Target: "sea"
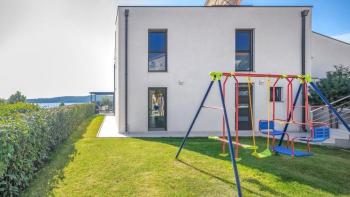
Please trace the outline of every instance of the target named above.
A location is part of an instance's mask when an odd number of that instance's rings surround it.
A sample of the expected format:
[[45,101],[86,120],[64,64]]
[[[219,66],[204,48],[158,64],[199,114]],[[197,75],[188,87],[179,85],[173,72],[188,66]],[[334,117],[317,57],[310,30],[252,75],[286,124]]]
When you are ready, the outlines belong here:
[[[50,108],[57,107],[61,104],[59,103],[34,103],[37,104],[42,107],[45,108]],[[64,103],[64,105],[69,105],[80,104],[84,104],[82,103]]]

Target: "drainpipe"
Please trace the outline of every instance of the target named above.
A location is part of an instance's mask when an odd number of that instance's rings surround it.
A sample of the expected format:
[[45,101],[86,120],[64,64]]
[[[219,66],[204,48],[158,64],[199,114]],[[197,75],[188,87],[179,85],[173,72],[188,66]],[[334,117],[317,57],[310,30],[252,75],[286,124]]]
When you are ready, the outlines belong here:
[[115,115],[115,108],[116,108],[115,104],[116,92],[115,94],[116,90],[116,84],[115,86],[116,82],[115,80],[116,78],[116,66],[114,62],[114,77],[113,82],[114,80],[114,86],[113,91],[114,89],[113,94],[113,115]]
[[[301,47],[301,74],[304,75],[306,74],[306,53],[305,49],[306,37],[306,17],[308,16],[309,10],[304,10],[301,12],[302,24],[302,30]],[[302,90],[302,107],[303,105],[302,110],[302,122],[305,122],[306,118],[305,115],[305,93],[303,88]],[[305,125],[303,125],[303,130],[306,131]]]
[[128,21],[129,11],[127,8],[125,11],[125,132],[128,132]]

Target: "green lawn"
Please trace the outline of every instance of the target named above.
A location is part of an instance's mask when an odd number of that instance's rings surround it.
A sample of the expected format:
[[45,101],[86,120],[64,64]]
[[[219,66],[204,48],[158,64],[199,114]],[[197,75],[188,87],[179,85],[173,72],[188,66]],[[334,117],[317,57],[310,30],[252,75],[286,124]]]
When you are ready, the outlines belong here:
[[[215,141],[204,138],[191,138],[180,156],[180,160],[175,160],[174,157],[181,139],[177,138],[154,138],[150,139],[130,138],[121,139],[103,138],[94,138],[103,119],[102,115],[98,116],[84,123],[79,128],[54,154],[50,163],[42,170],[29,188],[24,192],[24,196],[44,196],[48,195],[61,196],[231,196],[236,194],[229,157],[220,155],[221,144]],[[313,150],[316,154],[312,157],[291,159],[285,156],[274,156],[264,159],[257,159],[251,156],[251,150],[240,150],[242,159],[238,165],[243,193],[246,196],[350,196],[350,152],[314,146]],[[264,139],[258,139],[258,143],[263,149],[265,141]],[[244,137],[243,142],[249,143],[250,139]]]

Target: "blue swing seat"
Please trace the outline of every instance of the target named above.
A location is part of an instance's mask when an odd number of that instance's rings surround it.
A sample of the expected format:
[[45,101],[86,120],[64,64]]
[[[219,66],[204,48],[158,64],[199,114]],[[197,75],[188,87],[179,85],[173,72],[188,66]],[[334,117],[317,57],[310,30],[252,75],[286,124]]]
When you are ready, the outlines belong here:
[[[259,130],[261,133],[266,135],[269,134],[272,136],[278,136],[283,134],[283,131],[275,130],[274,127],[274,121],[270,120],[271,121],[265,120],[260,120],[259,123]],[[270,131],[270,132],[267,131],[271,130]]]
[[314,134],[313,138],[309,139],[308,137],[303,137],[297,139],[302,141],[317,142],[322,142],[330,138],[330,128],[327,126],[324,126],[320,127],[315,127],[314,130]]
[[261,130],[261,133],[266,135],[270,134],[268,135],[277,136],[284,134],[283,133],[283,131],[273,130],[269,132],[267,131],[269,130]]
[[[286,155],[292,156],[292,150],[291,148],[287,148],[282,146],[277,146],[273,147],[273,150],[278,153]],[[312,153],[310,152],[306,152],[298,150],[294,150],[294,156],[297,157],[301,157],[312,156]]]

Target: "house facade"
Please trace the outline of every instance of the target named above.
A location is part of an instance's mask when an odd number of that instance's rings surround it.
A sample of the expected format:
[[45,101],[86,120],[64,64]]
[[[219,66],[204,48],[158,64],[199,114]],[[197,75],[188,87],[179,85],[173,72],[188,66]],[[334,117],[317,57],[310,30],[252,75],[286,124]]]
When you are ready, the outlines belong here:
[[[278,74],[298,74],[311,72],[311,47],[312,35],[311,26],[312,8],[307,6],[291,7],[258,7],[250,6],[220,7],[123,7],[118,7],[118,13],[116,23],[116,110],[119,132],[137,132],[160,131],[182,132],[186,131],[210,81],[209,72],[214,71],[267,73]],[[267,119],[268,94],[267,85],[269,79],[265,78],[253,79],[252,95],[255,125],[261,119]],[[204,108],[193,131],[219,131],[221,126],[222,111]],[[247,78],[241,78],[239,82],[239,94],[240,98],[239,115],[240,130],[251,130],[247,92]],[[277,116],[285,119],[286,109],[286,82],[282,81],[278,85],[276,109]],[[234,105],[235,85],[233,81],[228,81],[226,100],[232,129],[234,127]],[[219,94],[216,87],[212,91],[207,101],[207,105],[220,105]]]
[[334,65],[341,65],[349,67],[350,65],[350,44],[321,34],[313,31],[311,38],[312,48],[312,73],[315,78],[322,78],[326,77],[327,72],[334,70]]

